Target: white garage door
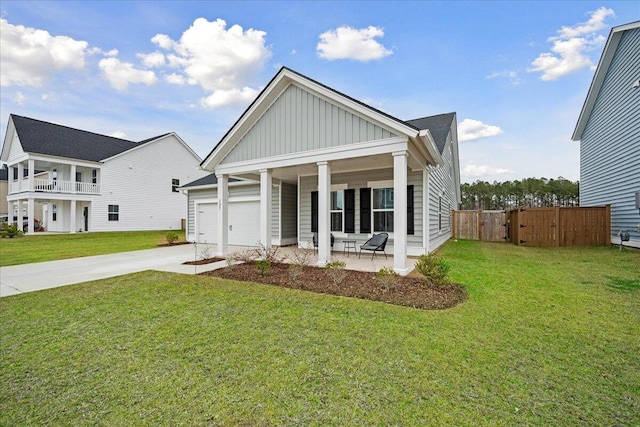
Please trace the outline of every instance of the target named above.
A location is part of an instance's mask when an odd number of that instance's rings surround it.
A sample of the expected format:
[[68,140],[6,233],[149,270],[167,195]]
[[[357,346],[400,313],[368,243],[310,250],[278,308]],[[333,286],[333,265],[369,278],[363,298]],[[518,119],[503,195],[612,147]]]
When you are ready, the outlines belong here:
[[[233,245],[256,246],[259,238],[260,225],[259,214],[260,206],[259,201],[245,201],[241,202],[229,202],[229,219],[228,244]],[[217,221],[218,211],[217,204],[212,203],[198,204],[197,230],[199,243],[217,243]]]

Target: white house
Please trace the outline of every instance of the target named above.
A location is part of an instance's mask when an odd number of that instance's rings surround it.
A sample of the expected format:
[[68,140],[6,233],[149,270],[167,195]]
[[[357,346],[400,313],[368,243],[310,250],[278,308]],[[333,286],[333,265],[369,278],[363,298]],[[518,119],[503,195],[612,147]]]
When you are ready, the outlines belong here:
[[640,247],[640,21],[612,28],[594,76],[572,137],[574,141],[580,140],[580,206],[611,205],[611,225],[612,243],[616,244],[620,242],[619,232],[630,233],[630,241],[624,245]]
[[456,114],[452,113],[404,121],[373,108],[284,66],[268,84],[200,165],[213,175],[183,187],[189,196],[188,239],[215,242],[220,255],[228,253],[228,244],[307,245],[318,232],[318,264],[323,265],[331,260],[331,234],[335,239],[335,249],[342,249],[343,240],[354,239],[359,246],[375,233],[386,232],[390,235],[387,253],[394,253],[394,269],[400,274],[407,274],[407,256],[431,252],[451,237],[451,210],[458,207],[460,194]]
[[0,157],[8,166],[8,200],[10,221],[15,216],[20,222],[25,205],[28,218],[29,232],[33,232],[34,205],[43,203],[43,223],[47,231],[57,232],[154,230],[179,229],[187,214],[186,196],[176,189],[181,185],[207,174],[196,169],[201,160],[176,133],[169,133],[138,142],[133,142],[11,114]]

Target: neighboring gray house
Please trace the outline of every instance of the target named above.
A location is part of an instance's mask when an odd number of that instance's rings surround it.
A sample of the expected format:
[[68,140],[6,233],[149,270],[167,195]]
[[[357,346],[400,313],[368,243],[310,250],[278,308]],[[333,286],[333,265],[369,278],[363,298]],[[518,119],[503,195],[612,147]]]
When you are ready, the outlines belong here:
[[386,114],[283,66],[201,164],[201,168],[214,174],[183,187],[188,192],[188,239],[217,244],[218,254],[227,254],[229,244],[307,245],[318,232],[318,264],[323,265],[331,260],[330,233],[335,237],[334,250],[342,250],[344,239],[355,239],[359,246],[375,233],[388,232],[390,237],[386,252],[394,254],[394,270],[402,275],[407,273],[407,255],[419,255],[433,251],[451,237],[451,210],[458,207],[460,194],[456,114],[451,113],[405,121]]
[[574,141],[580,140],[580,206],[589,206],[611,204],[611,222],[612,244],[620,243],[618,232],[627,230],[631,236],[630,246],[640,247],[640,173],[640,21],[613,28],[610,33],[572,137]]

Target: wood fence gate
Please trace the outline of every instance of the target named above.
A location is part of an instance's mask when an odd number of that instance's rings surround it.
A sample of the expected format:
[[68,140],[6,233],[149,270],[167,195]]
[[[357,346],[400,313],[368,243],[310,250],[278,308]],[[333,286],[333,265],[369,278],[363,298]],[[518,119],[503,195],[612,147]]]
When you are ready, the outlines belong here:
[[610,225],[610,205],[594,207],[562,207],[540,208],[525,208],[513,209],[507,212],[494,210],[453,211],[453,238],[499,242],[511,242],[517,245],[536,246],[594,246],[611,244]]
[[510,233],[509,240],[517,245],[536,246],[594,246],[611,244],[610,225],[610,205],[594,207],[564,207],[542,208],[525,208],[510,210],[507,214],[507,222]]
[[507,240],[506,222],[505,220],[506,216],[505,211],[495,210],[483,211],[485,210],[470,210],[466,211],[453,211],[453,233],[455,238],[486,241],[503,242]]

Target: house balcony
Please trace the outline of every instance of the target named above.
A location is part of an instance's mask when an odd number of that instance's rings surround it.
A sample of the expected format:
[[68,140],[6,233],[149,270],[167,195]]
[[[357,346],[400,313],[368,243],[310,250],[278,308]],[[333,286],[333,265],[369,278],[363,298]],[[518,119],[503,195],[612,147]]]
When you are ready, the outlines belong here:
[[29,188],[29,181],[27,180],[13,181],[9,183],[9,194],[14,194],[24,192],[51,193],[62,194],[77,194],[100,195],[100,185],[91,183],[83,182],[66,181],[55,179],[43,179],[35,178],[33,181],[33,188]]

